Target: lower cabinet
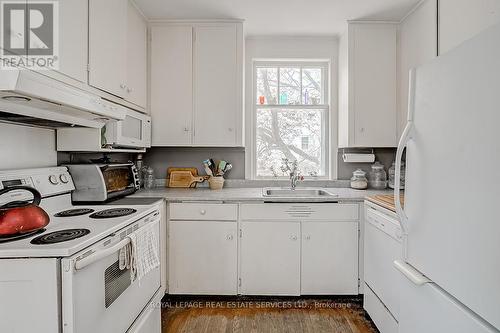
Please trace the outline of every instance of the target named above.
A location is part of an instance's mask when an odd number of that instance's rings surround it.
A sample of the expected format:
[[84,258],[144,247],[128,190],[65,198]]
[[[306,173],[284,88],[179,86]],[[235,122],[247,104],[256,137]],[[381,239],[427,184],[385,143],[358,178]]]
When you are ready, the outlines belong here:
[[300,295],[300,222],[258,222],[241,222],[241,229],[240,275],[241,281],[240,293],[246,295]]
[[352,222],[345,222],[302,222],[302,242],[301,265],[301,294],[306,295],[325,295],[358,294],[358,223]]
[[358,294],[358,222],[329,222],[291,221],[269,222],[265,221],[241,222],[241,243],[240,262],[241,294],[252,295],[326,295]]
[[169,294],[203,294],[236,295],[238,278],[237,271],[237,255],[238,251],[237,244],[237,221],[169,221]]

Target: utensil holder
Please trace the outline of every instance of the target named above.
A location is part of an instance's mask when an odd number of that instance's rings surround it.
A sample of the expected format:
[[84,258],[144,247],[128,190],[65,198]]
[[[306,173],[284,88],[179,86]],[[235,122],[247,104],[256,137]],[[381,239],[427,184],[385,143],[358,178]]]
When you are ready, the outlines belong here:
[[221,176],[213,176],[208,179],[209,186],[211,190],[221,190],[223,187],[225,179]]

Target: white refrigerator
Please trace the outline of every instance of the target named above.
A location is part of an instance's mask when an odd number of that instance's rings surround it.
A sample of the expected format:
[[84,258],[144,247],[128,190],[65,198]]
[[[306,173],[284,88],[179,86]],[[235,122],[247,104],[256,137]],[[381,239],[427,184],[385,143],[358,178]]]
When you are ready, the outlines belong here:
[[[500,24],[487,30],[453,50],[416,69],[411,72],[408,122],[398,147],[397,158],[399,163],[405,146],[407,159],[405,201],[404,208],[396,201],[397,210],[405,236],[403,261],[395,262],[395,266],[404,276],[401,288],[401,306],[399,320],[399,333],[475,333],[500,332]],[[399,194],[398,184],[394,194]]]

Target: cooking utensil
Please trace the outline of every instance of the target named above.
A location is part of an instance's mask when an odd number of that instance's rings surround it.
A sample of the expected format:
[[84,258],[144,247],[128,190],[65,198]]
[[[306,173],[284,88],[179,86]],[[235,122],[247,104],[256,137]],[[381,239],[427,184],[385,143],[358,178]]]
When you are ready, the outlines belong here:
[[0,207],[0,236],[22,234],[43,228],[51,221],[48,215],[39,205],[41,201],[41,194],[34,188],[26,186],[15,186],[13,187],[9,187],[0,191],[0,196],[9,192],[23,190],[32,193],[34,197],[32,202],[26,201],[12,201]]

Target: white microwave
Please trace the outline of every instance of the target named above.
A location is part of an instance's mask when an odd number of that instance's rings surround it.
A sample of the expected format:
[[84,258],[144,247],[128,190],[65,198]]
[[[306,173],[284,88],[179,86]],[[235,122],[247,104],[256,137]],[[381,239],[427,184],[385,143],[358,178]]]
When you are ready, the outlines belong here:
[[105,128],[105,132],[106,144],[110,145],[116,148],[147,148],[151,147],[151,117],[147,115],[128,109],[127,108],[124,120],[115,120],[107,122]]

